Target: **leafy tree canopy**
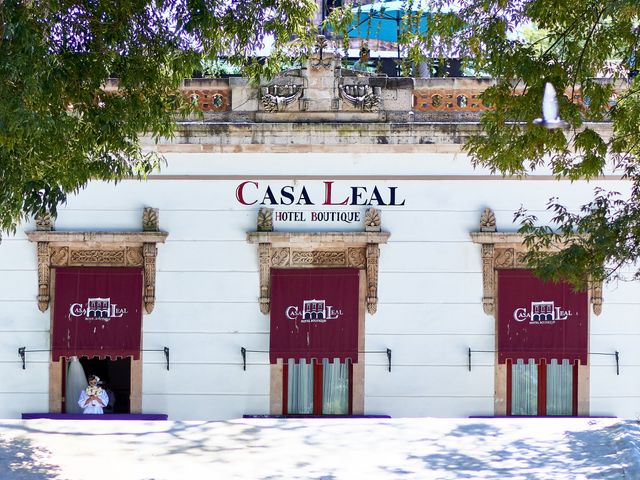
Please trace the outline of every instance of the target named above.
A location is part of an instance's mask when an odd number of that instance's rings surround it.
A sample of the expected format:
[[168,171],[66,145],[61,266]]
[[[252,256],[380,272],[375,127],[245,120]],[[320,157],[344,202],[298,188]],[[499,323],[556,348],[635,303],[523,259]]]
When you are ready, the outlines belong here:
[[[640,278],[636,262],[640,254],[640,78],[640,2],[629,0],[433,0],[429,9],[427,32],[417,32],[421,1],[406,0],[407,9],[401,25],[403,49],[414,62],[426,57],[457,55],[468,69],[481,76],[492,76],[496,83],[481,96],[493,108],[481,118],[482,134],[471,139],[465,146],[475,164],[505,175],[523,176],[538,168],[550,169],[557,177],[572,180],[596,178],[604,173],[621,175],[632,186],[630,195],[596,189],[592,202],[573,212],[563,206],[561,196],[550,200],[548,207],[554,215],[551,226],[539,226],[537,218],[523,210],[516,213],[529,248],[528,261],[547,279],[566,280],[583,287],[587,278],[599,280],[624,277],[623,272],[632,271],[631,277]],[[560,116],[571,125],[567,130],[551,130],[534,124],[533,120],[540,115],[545,82],[551,82],[559,94]],[[336,10],[331,19],[338,29],[349,20],[350,12]]]
[[[279,64],[292,60],[279,49],[295,36],[301,45],[308,43],[315,6],[314,0],[0,0],[0,230],[11,230],[25,217],[46,211],[55,214],[57,205],[92,179],[117,180],[130,175],[143,176],[153,170],[159,159],[140,150],[139,135],[170,136],[175,127],[174,112],[188,112],[191,106],[177,92],[181,80],[199,66],[203,57],[212,60],[223,54],[230,63],[243,66],[252,78],[275,72]],[[483,133],[465,145],[475,164],[506,175],[524,175],[540,167],[550,168],[560,179],[594,179],[606,172],[616,172],[631,184],[629,195],[597,190],[592,201],[576,212],[565,209],[559,200],[550,200],[549,208],[555,213],[552,228],[538,226],[535,218],[524,211],[517,213],[530,248],[529,260],[547,277],[582,284],[585,278],[605,279],[619,275],[622,267],[633,265],[640,254],[640,84],[639,76],[640,2],[633,0],[431,0],[427,32],[419,32],[420,13],[404,15],[400,41],[410,61],[426,56],[458,56],[469,69],[496,81],[482,96],[493,108],[481,118]],[[569,130],[549,130],[532,123],[539,113],[545,82],[551,82],[559,93],[560,116],[570,124]],[[248,58],[268,35],[275,38],[274,54],[262,65]],[[330,17],[336,31],[344,31],[353,13],[339,8]],[[115,75],[120,81],[117,93],[103,90],[106,79]],[[550,256],[544,253],[560,244],[567,247]],[[405,0],[409,6],[419,1]]]
[[[175,127],[175,112],[189,113],[191,106],[178,92],[181,81],[201,66],[201,61],[224,55],[230,63],[243,66],[251,76],[272,74],[283,56],[281,47],[295,36],[304,39],[310,32],[309,25],[316,7],[312,0],[0,0],[0,231],[14,231],[19,222],[38,213],[56,213],[57,206],[92,179],[115,181],[130,176],[143,176],[157,167],[160,157],[142,152],[138,136],[145,134],[170,137]],[[262,46],[266,36],[274,40],[274,54],[262,64],[255,61],[250,54]],[[104,90],[105,83],[109,77],[118,77],[118,91]]]

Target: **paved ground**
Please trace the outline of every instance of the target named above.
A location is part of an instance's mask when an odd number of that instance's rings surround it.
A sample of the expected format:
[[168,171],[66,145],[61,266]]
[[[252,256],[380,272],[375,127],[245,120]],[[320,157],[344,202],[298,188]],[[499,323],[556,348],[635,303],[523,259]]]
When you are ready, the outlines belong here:
[[45,479],[92,480],[254,479],[259,480],[296,479],[332,480],[337,479],[500,479],[640,479],[640,426],[638,422],[607,419],[419,419],[258,419],[217,422],[187,422],[0,420],[0,480],[41,480]]

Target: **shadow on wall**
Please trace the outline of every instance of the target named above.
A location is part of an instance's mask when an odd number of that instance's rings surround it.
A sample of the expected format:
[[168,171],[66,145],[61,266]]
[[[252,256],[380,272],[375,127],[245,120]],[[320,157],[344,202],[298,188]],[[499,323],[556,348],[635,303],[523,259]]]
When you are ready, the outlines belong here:
[[2,478],[21,480],[41,480],[58,478],[59,468],[46,463],[46,459],[49,455],[49,452],[34,447],[29,441],[22,439],[0,439],[0,474]]

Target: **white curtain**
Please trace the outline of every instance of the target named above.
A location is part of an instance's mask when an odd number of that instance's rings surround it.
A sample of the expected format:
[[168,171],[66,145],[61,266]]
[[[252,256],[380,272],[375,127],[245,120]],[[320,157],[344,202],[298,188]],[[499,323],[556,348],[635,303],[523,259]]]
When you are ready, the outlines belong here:
[[537,403],[538,393],[538,368],[534,359],[530,359],[526,365],[522,359],[518,359],[516,363],[512,365],[512,400],[511,415],[534,416],[538,414],[538,407]]
[[302,358],[298,364],[292,359],[288,359],[288,393],[287,412],[290,414],[313,414],[313,363],[308,363]]
[[344,415],[348,414],[349,365],[348,361],[344,363],[340,363],[339,359],[335,358],[332,364],[328,359],[323,359],[323,398],[322,413],[330,415],[342,414]]
[[65,413],[83,413],[83,409],[78,404],[81,391],[85,389],[88,385],[86,376],[83,368],[77,356],[73,356],[69,358],[67,365],[65,403]]
[[569,416],[573,414],[573,407],[572,403],[573,395],[573,368],[568,359],[563,359],[562,364],[558,364],[557,360],[553,359],[547,367],[547,415],[560,415]]

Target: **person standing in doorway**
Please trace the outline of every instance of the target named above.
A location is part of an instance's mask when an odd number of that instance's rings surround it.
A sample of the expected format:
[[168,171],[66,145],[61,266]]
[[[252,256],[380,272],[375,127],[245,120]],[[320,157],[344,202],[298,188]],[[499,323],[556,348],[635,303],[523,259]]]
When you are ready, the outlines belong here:
[[108,405],[109,402],[107,392],[98,385],[100,379],[95,375],[88,375],[88,387],[81,391],[78,403],[83,410],[83,414],[103,414],[103,408]]

